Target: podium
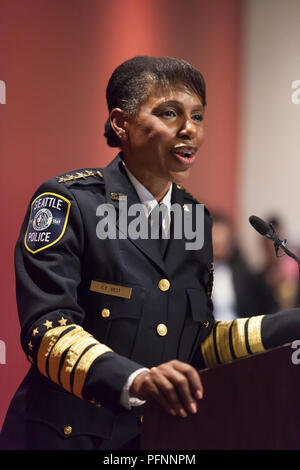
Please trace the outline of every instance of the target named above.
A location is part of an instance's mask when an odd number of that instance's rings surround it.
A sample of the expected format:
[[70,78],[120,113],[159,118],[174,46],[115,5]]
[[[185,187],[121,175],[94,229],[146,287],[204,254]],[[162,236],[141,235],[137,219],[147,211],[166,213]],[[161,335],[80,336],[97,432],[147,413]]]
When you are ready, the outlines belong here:
[[297,352],[290,344],[285,346],[210,369],[203,370],[200,374],[204,389],[204,396],[198,406],[198,414],[190,415],[186,418],[174,417],[164,412],[155,402],[147,403],[144,416],[141,445],[144,450],[281,450],[300,450],[300,366],[292,363],[292,354]]

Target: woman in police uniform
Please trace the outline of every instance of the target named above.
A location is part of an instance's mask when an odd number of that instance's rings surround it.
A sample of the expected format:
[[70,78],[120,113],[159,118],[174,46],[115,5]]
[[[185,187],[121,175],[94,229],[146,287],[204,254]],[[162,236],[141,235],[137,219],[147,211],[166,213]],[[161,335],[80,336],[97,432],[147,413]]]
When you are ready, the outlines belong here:
[[[211,302],[212,272],[211,220],[206,209],[203,214],[204,245],[191,251],[186,249],[186,232],[179,238],[174,235],[175,222],[166,217],[164,229],[171,235],[167,245],[156,240],[132,237],[124,228],[124,214],[120,203],[126,201],[128,209],[142,203],[147,217],[162,202],[169,216],[173,203],[190,212],[193,220],[197,222],[197,201],[182,187],[198,157],[203,138],[203,120],[206,101],[204,80],[199,72],[182,59],[137,57],[122,64],[114,72],[106,88],[109,114],[105,132],[109,145],[120,148],[121,152],[106,169],[91,168],[75,171],[49,180],[36,191],[29,206],[16,247],[15,257],[18,307],[22,331],[22,346],[32,366],[12,401],[1,433],[1,448],[8,449],[118,449],[138,448],[143,403],[148,399],[156,399],[167,413],[184,418],[190,413],[196,413],[203,393],[200,377],[195,367],[209,366],[249,354],[295,339],[293,329],[299,313],[294,311],[274,315],[272,324],[262,315],[224,324],[214,322]],[[114,237],[104,237],[103,208],[114,208]],[[134,219],[128,210],[125,229]],[[225,344],[227,354],[221,354]]]

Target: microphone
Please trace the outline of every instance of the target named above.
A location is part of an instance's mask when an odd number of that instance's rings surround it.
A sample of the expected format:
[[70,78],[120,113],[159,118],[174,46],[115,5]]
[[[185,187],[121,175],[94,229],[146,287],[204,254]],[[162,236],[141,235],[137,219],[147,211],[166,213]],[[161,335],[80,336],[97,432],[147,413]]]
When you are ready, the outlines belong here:
[[289,256],[295,260],[298,264],[299,270],[300,275],[300,262],[299,258],[286,247],[287,240],[281,240],[275,231],[271,223],[266,222],[260,218],[254,215],[253,215],[248,218],[250,223],[257,232],[264,236],[265,236],[273,241],[277,257],[281,255],[278,255],[279,247]]
[[249,217],[249,221],[250,223],[257,232],[266,237],[273,240],[274,241],[278,242],[279,238],[276,233],[271,223],[266,222],[260,218],[254,215],[253,215]]

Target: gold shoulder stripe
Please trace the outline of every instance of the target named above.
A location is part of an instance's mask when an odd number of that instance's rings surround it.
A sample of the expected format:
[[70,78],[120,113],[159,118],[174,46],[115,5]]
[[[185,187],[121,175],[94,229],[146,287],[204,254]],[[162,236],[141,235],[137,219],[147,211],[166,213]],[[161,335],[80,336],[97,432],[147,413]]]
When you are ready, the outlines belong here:
[[112,350],[106,346],[102,344],[98,343],[90,348],[82,357],[79,361],[76,367],[74,376],[73,389],[73,393],[80,398],[82,398],[82,391],[85,381],[88,372],[94,361],[102,355],[108,352],[111,352]]
[[103,178],[103,175],[100,170],[90,170],[86,169],[82,171],[76,171],[75,173],[67,174],[63,175],[65,176],[56,176],[58,183],[65,183],[75,181],[79,179],[83,179],[86,180],[86,178],[93,176],[95,179],[98,175],[99,178]]

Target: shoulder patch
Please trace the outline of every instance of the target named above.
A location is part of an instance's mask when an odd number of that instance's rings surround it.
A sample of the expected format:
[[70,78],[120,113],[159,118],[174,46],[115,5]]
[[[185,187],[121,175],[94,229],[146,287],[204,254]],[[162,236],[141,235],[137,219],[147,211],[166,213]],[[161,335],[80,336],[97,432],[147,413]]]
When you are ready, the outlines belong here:
[[32,203],[30,216],[28,225],[24,240],[25,247],[30,252],[34,254],[51,246],[58,242],[62,237],[64,235],[68,220],[71,204],[71,202],[65,197],[55,193],[47,192],[38,196]]
[[56,176],[58,183],[65,183],[72,182],[76,181],[80,179],[86,180],[87,178],[93,176],[91,177],[97,178],[97,177],[102,179],[103,175],[100,170],[93,170],[85,169],[61,176]]

